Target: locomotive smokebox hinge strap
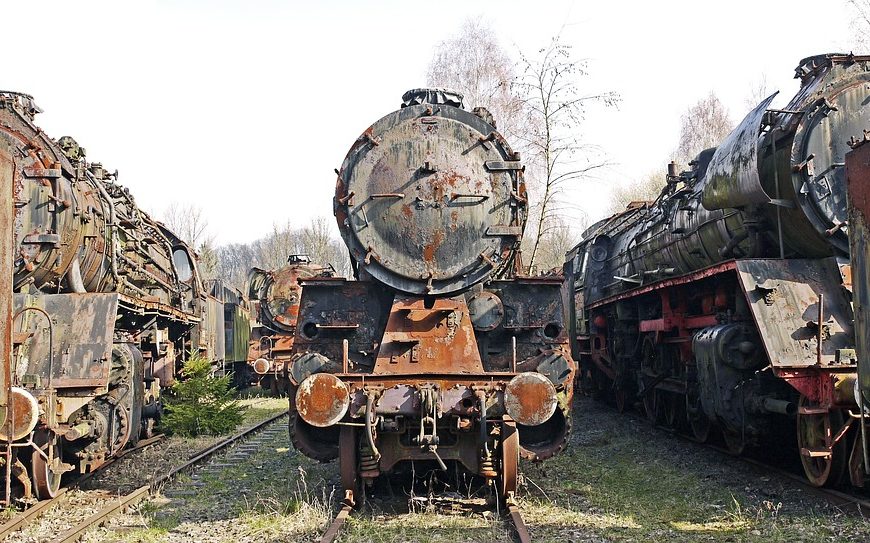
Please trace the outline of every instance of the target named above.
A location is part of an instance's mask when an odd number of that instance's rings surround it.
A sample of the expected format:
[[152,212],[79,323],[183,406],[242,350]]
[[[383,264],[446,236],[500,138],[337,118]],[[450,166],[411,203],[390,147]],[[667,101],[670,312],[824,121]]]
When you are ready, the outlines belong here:
[[499,236],[518,237],[522,235],[523,229],[521,226],[497,225],[492,225],[486,229],[486,236]]
[[29,168],[24,168],[23,171],[24,175],[29,178],[60,178],[62,175],[62,170],[58,168],[58,169]]
[[60,234],[30,234],[24,237],[21,243],[24,244],[50,244],[56,246],[60,244],[61,241]]
[[520,161],[486,161],[484,165],[488,172],[508,171],[523,170],[524,168]]

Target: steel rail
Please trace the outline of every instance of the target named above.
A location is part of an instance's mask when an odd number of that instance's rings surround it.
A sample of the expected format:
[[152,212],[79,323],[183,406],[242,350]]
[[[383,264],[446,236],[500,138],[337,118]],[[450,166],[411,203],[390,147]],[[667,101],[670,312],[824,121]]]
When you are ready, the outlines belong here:
[[531,537],[522,517],[518,505],[514,502],[509,502],[506,506],[507,511],[511,519],[515,533],[518,539],[519,543],[531,543]]
[[[509,501],[505,506],[507,512],[513,527],[513,531],[516,536],[519,543],[531,543],[531,537],[527,527],[523,519],[518,505],[513,501]],[[334,543],[340,533],[351,513],[353,508],[347,504],[343,504],[333,520],[324,534],[318,541],[318,543]]]
[[77,525],[54,539],[55,543],[71,543],[76,542],[90,529],[101,525],[110,518],[125,511],[148,497],[162,485],[168,482],[179,474],[205,461],[216,453],[272,424],[283,417],[288,416],[286,411],[267,419],[235,435],[225,439],[193,455],[186,463],[171,470],[154,479],[148,484],[144,485],[112,502]]
[[352,506],[344,503],[327,530],[318,542],[321,543],[333,543],[338,536],[341,530],[349,516],[352,510]]
[[60,489],[55,497],[47,500],[43,500],[26,509],[1,526],[0,527],[0,540],[4,539],[10,534],[22,528],[30,522],[34,521],[55,506],[64,503],[67,499],[66,492],[72,488],[77,488],[84,482],[90,479],[110,465],[119,459],[133,452],[141,450],[160,441],[165,437],[162,433],[151,438],[139,441],[135,447],[125,449],[120,453],[99,466],[95,471],[87,473],[76,480],[72,485]]
[[0,540],[4,539],[10,534],[22,528],[32,521],[38,518],[47,511],[56,505],[63,503],[67,500],[66,492],[68,488],[61,488],[55,497],[51,499],[38,502],[33,506],[23,511],[1,526],[0,527]]

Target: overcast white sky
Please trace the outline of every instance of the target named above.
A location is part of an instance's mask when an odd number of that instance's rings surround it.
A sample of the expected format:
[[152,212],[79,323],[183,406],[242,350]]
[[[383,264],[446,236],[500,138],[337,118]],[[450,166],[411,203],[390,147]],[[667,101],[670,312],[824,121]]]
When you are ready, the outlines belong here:
[[120,182],[129,188],[141,206],[157,216],[173,201],[203,207],[217,244],[252,240],[268,233],[274,223],[302,225],[316,216],[330,216],[336,169],[360,131],[398,106],[403,91],[425,84],[425,71],[435,45],[457,30],[466,17],[484,15],[508,51],[534,52],[560,30],[579,56],[591,59],[587,88],[618,91],[622,97],[620,108],[591,112],[582,130],[584,140],[601,145],[614,165],[602,179],[579,186],[571,198],[594,220],[604,214],[610,185],[629,181],[665,164],[677,142],[681,112],[714,89],[737,123],[748,110],[745,103],[750,87],[763,77],[788,100],[798,88],[792,71],[803,56],[849,49],[849,11],[841,0],[818,0],[701,2],[535,1],[343,2],[217,1],[53,2],[0,0],[4,23],[0,40],[8,57],[0,73],[0,88],[31,93],[45,111],[37,121],[54,139],[69,134],[87,149],[89,159],[120,170]]

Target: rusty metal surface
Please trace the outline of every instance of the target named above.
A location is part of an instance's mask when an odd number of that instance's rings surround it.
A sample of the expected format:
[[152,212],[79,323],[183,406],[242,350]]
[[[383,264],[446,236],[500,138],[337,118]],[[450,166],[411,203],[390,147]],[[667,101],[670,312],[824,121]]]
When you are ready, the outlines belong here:
[[857,351],[859,386],[867,404],[870,397],[870,241],[870,165],[870,144],[863,143],[846,155],[846,164],[849,204],[849,220],[851,255],[851,271],[855,325],[855,347]]
[[54,368],[49,376],[49,333],[43,318],[33,313],[23,313],[16,322],[16,330],[28,334],[28,341],[21,345],[14,369],[17,379],[25,383],[37,384],[38,388],[47,386],[49,377],[56,388],[84,386],[105,388],[108,384],[112,346],[115,332],[115,320],[118,309],[118,296],[114,294],[85,293],[81,294],[32,296],[20,294],[14,295],[16,311],[26,307],[36,306],[46,310],[53,317],[54,325]]
[[359,267],[381,282],[400,291],[415,294],[444,295],[463,290],[505,269],[511,262],[525,223],[525,188],[518,159],[494,128],[475,115],[456,107],[422,104],[408,106],[379,120],[361,135],[344,160],[336,185],[335,212],[342,235]]
[[518,375],[512,379],[505,388],[504,399],[506,412],[514,420],[521,424],[528,426],[536,426],[542,424],[552,417],[557,407],[558,402],[555,388],[549,379],[538,373],[526,372]]
[[[341,457],[343,474],[368,481],[406,461],[423,461],[445,470],[449,461],[472,473],[494,479],[500,468],[498,429],[506,412],[506,396],[529,409],[517,411],[527,424],[519,426],[516,448],[526,459],[541,460],[557,454],[567,443],[575,366],[570,356],[561,295],[562,277],[520,277],[518,248],[525,219],[526,199],[520,161],[478,108],[481,117],[458,108],[438,93],[424,93],[373,125],[354,144],[338,174],[334,209],[343,237],[357,266],[357,282],[328,277],[303,280],[291,365],[291,439],[299,450],[318,461]],[[335,387],[313,393],[313,385],[327,378],[332,375],[347,387],[349,402],[338,421],[343,402],[335,402]],[[313,409],[315,394],[325,405]],[[510,395],[505,390],[522,373]],[[425,103],[430,95],[439,103]],[[355,492],[355,483],[344,488]]]
[[816,366],[819,360],[817,354],[819,331],[818,315],[820,294],[824,295],[821,354],[821,367],[844,368],[854,367],[853,360],[838,354],[847,349],[854,349],[854,331],[849,303],[844,294],[836,261],[832,259],[819,260],[742,260],[737,262],[741,287],[749,303],[752,316],[772,366],[782,368]]
[[318,373],[308,377],[300,384],[296,393],[295,404],[296,410],[305,421],[313,426],[322,427],[332,426],[344,417],[350,404],[350,399],[347,386],[335,375],[327,373]]
[[751,204],[769,203],[771,199],[762,186],[758,170],[758,150],[763,118],[768,107],[778,93],[774,93],[756,106],[717,148],[708,167],[706,175],[708,180],[703,189],[702,204],[708,210],[739,207]]

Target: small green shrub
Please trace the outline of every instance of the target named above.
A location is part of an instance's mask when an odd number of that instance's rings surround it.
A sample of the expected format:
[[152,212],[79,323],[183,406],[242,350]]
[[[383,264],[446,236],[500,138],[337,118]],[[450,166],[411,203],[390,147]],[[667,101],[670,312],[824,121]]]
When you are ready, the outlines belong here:
[[191,354],[181,370],[182,377],[172,385],[166,404],[166,413],[163,418],[163,426],[167,432],[183,436],[216,435],[226,434],[234,430],[242,423],[244,408],[235,400],[235,389],[230,386],[230,376],[218,377],[211,375],[211,363],[199,354]]

